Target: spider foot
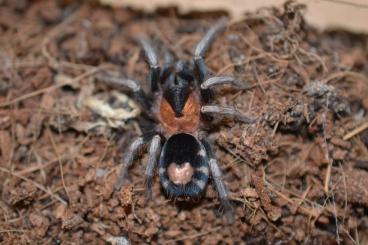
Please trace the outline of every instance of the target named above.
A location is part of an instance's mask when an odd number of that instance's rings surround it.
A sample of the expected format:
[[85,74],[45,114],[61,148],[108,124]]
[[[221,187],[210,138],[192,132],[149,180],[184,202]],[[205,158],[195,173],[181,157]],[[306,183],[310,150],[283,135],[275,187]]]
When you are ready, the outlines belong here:
[[117,180],[114,185],[114,189],[115,191],[119,191],[122,187],[123,186],[126,184],[126,181],[128,177],[128,175],[126,171],[125,171],[121,173],[120,173]]
[[229,200],[222,200],[222,204],[224,207],[225,217],[227,221],[229,224],[233,224],[235,221],[235,215],[234,208],[230,202]]

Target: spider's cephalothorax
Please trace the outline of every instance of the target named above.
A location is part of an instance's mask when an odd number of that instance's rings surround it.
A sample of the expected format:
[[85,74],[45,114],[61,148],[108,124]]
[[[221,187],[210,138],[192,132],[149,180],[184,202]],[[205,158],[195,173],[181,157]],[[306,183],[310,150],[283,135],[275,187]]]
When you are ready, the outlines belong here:
[[157,118],[160,123],[161,132],[167,137],[180,132],[194,134],[198,131],[200,120],[200,113],[201,103],[200,96],[196,87],[196,81],[192,75],[193,71],[182,62],[180,61],[176,64],[176,69],[162,84],[162,91],[160,91],[157,97],[158,99],[157,104],[155,109]]
[[209,76],[204,59],[204,54],[218,33],[226,27],[226,19],[223,18],[214,24],[207,32],[197,45],[194,51],[192,62],[177,61],[174,65],[172,56],[168,54],[161,70],[154,49],[146,39],[137,39],[142,46],[150,67],[149,82],[152,96],[147,96],[137,81],[109,76],[99,76],[102,80],[129,88],[134,94],[136,100],[140,103],[142,108],[157,124],[147,133],[133,141],[122,161],[122,169],[118,181],[114,187],[119,190],[126,179],[129,167],[132,165],[137,154],[146,144],[150,142],[148,149],[149,155],[146,171],[147,195],[151,197],[151,189],[154,172],[158,167],[161,185],[170,198],[187,197],[199,197],[203,192],[210,178],[211,178],[230,219],[232,210],[228,197],[228,193],[223,181],[221,171],[208,141],[205,137],[205,133],[201,131],[201,114],[214,114],[232,117],[243,122],[249,123],[253,121],[232,108],[215,105],[203,105],[210,102],[209,91],[214,86],[225,84],[238,86],[242,85],[231,76]]

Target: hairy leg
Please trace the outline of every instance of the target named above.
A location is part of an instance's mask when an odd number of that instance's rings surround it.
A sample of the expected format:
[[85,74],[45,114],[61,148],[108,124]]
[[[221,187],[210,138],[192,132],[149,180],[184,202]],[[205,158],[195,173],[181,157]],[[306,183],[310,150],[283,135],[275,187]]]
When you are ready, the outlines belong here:
[[240,89],[247,89],[250,87],[245,84],[245,83],[238,80],[231,76],[228,76],[225,75],[221,76],[217,76],[211,77],[205,80],[201,85],[201,89],[203,90],[210,89],[210,88],[226,84],[236,87]]
[[159,155],[161,151],[161,138],[159,135],[155,135],[151,141],[149,149],[149,157],[145,173],[146,177],[146,195],[147,199],[151,199],[152,195],[152,180],[154,175],[154,171],[157,166]]
[[208,155],[209,159],[209,165],[210,173],[213,179],[216,190],[217,191],[222,204],[224,207],[227,220],[231,223],[235,222],[234,221],[234,217],[233,208],[229,199],[228,192],[228,191],[222,178],[222,173],[214,154],[209,143],[205,140],[202,140],[203,145],[204,145]]
[[145,110],[149,111],[151,105],[150,100],[137,81],[132,80],[123,78],[116,77],[112,75],[104,73],[96,76],[100,80],[110,84],[113,85],[120,87],[127,88],[134,94],[134,98]]
[[222,18],[214,24],[206,33],[200,41],[196,46],[194,52],[193,59],[200,78],[200,83],[201,83],[206,79],[208,71],[207,70],[207,66],[205,63],[204,57],[205,53],[208,49],[218,34],[220,32],[224,30],[226,26],[227,20],[226,18]]
[[149,80],[151,91],[154,92],[158,91],[158,85],[160,77],[160,69],[157,56],[155,51],[150,42],[147,40],[143,38],[138,38],[139,43],[142,47],[150,67]]
[[162,69],[160,75],[160,82],[163,83],[165,82],[168,77],[172,74],[174,62],[174,57],[170,51],[166,50],[165,49],[164,58],[164,63],[162,67]]
[[132,166],[134,161],[138,156],[138,154],[146,144],[149,140],[148,137],[142,136],[134,140],[132,144],[130,145],[123,158],[122,159],[121,164],[122,166],[119,174],[118,179],[114,186],[115,190],[120,190],[126,180],[128,176],[128,169]]
[[254,123],[255,121],[255,119],[247,117],[234,108],[230,107],[225,107],[214,105],[206,105],[201,107],[201,113],[206,114],[215,114],[220,115],[226,117],[230,117],[236,120],[246,123]]

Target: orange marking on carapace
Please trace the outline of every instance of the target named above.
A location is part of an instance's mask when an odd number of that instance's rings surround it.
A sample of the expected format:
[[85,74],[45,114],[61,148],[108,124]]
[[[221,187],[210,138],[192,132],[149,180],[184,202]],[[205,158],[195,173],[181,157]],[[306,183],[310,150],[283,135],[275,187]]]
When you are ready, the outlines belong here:
[[193,133],[198,129],[200,120],[200,106],[199,99],[197,95],[193,93],[191,93],[188,98],[182,112],[183,116],[181,117],[175,117],[175,113],[169,103],[166,99],[162,97],[159,108],[159,118],[162,126],[166,134],[170,135],[181,132],[186,133]]

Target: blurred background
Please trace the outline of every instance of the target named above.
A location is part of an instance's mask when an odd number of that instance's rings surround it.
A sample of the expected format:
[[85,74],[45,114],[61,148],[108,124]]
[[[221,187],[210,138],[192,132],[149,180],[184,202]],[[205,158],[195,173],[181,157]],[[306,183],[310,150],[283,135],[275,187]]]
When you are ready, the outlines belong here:
[[[346,29],[357,32],[368,32],[368,1],[364,0],[300,0],[295,2],[306,4],[307,8],[305,16],[306,20],[312,25],[322,29]],[[192,11],[219,11],[227,10],[233,17],[238,18],[242,16],[246,12],[252,12],[263,7],[281,5],[286,1],[282,0],[260,0],[256,1],[252,0],[174,0],[151,0],[148,5],[145,1],[127,0],[98,0],[103,4],[118,7],[127,6],[146,11],[153,11],[158,8],[177,6],[180,12],[185,13]]]

